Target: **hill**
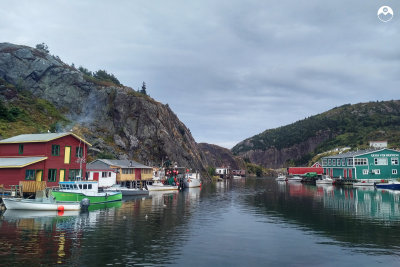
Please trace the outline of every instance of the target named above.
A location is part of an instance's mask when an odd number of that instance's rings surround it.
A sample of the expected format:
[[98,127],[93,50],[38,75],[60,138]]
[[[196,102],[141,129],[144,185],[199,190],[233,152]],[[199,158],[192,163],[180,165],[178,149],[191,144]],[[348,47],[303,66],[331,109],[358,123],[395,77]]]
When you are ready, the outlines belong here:
[[115,76],[103,70],[93,73],[82,67],[76,68],[65,63],[57,56],[52,56],[46,46],[40,45],[35,48],[7,43],[0,43],[0,138],[7,138],[14,135],[26,133],[40,133],[49,131],[72,131],[82,136],[94,145],[90,150],[89,160],[99,157],[105,158],[132,159],[151,165],[158,164],[167,157],[180,165],[205,171],[209,165],[214,165],[211,160],[206,161],[206,157],[192,136],[190,131],[178,118],[168,106],[160,103],[146,95],[138,92],[129,87],[122,85]]
[[335,108],[323,113],[301,120],[289,125],[267,130],[241,142],[232,148],[233,153],[265,167],[276,168],[285,167],[291,165],[306,165],[310,159],[319,153],[338,147],[365,148],[369,145],[368,142],[372,140],[388,140],[390,147],[395,148],[400,147],[400,101],[389,101],[362,103],[352,105],[348,104]]

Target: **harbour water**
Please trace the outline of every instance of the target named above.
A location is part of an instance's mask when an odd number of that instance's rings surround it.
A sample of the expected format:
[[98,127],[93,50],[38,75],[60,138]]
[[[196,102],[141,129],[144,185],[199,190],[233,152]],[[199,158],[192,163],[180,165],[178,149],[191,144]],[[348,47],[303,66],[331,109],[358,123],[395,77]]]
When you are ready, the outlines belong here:
[[272,178],[248,178],[209,184],[200,189],[192,189],[182,192],[156,193],[144,198],[132,198],[103,206],[91,207],[89,211],[64,213],[6,211],[0,218],[0,265],[5,266],[23,265],[28,266],[50,265],[87,266],[137,266],[346,266],[400,266],[400,211],[399,204],[400,192],[377,190],[373,188],[349,188],[329,186],[320,187],[297,183],[277,182]]

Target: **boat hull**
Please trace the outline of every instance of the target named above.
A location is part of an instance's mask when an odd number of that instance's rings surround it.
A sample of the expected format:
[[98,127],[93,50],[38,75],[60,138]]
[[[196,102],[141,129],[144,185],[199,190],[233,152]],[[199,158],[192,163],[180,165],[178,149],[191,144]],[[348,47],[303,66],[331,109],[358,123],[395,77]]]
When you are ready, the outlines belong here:
[[147,185],[148,192],[149,191],[166,191],[177,190],[179,189],[178,186],[166,185]]
[[120,190],[123,196],[127,196],[144,195],[149,195],[149,191],[148,190],[136,189],[122,189]]
[[399,190],[400,190],[400,184],[392,184],[388,183],[390,184],[376,184],[376,188],[383,189]]
[[201,181],[198,179],[188,179],[190,180],[185,180],[184,182],[185,188],[192,188],[201,187]]
[[11,199],[3,198],[3,201],[7,209],[14,210],[30,210],[53,211],[59,211],[63,210],[68,211],[80,210],[80,203],[78,202],[63,202],[57,201],[53,203],[47,203],[33,200],[19,199]]
[[358,183],[353,183],[353,187],[360,187],[369,186],[373,186],[376,184],[372,182],[356,182]]
[[52,193],[54,197],[55,197],[57,201],[76,201],[80,202],[81,200],[85,198],[89,199],[90,203],[90,204],[103,203],[111,202],[116,201],[121,201],[122,199],[122,193],[120,192],[112,192],[100,193],[96,195],[90,195],[82,193],[69,192],[53,191]]

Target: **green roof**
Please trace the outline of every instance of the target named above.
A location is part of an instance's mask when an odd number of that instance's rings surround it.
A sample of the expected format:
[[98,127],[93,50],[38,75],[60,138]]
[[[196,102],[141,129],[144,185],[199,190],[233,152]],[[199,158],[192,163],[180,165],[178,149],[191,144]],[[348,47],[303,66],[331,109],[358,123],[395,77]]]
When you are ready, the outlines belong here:
[[17,157],[13,158],[0,158],[0,168],[21,168],[47,159],[47,157]]
[[76,138],[84,142],[89,145],[92,145],[86,141],[78,136],[74,134],[71,132],[64,132],[62,133],[54,133],[34,134],[24,134],[16,136],[6,139],[0,141],[0,144],[5,143],[21,143],[42,142],[46,142],[63,137],[68,135],[72,135]]

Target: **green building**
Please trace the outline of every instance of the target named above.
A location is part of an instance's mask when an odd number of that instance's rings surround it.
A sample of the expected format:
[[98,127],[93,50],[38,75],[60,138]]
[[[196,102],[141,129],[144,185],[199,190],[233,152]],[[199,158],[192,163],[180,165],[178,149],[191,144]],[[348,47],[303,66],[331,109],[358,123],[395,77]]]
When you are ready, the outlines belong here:
[[399,163],[400,151],[384,148],[386,149],[364,150],[356,151],[325,157],[322,158],[322,166],[324,169],[324,173],[329,175],[334,178],[342,178],[362,180],[366,180],[371,181],[371,180],[394,179],[400,178],[400,168]]

